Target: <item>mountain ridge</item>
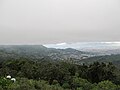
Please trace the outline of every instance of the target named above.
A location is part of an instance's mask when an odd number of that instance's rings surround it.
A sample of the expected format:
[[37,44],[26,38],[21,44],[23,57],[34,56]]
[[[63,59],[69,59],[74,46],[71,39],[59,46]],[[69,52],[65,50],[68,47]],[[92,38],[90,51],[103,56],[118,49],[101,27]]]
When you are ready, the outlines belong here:
[[62,49],[48,48],[42,45],[9,45],[5,46],[3,45],[1,46],[0,47],[0,51],[1,55],[0,57],[4,57],[2,58],[9,56],[9,58],[14,58],[25,57],[23,58],[31,57],[31,59],[40,59],[44,57],[49,57],[50,59],[57,60],[66,60],[72,58],[81,60],[82,57],[86,56],[91,57],[89,56],[93,56],[88,53],[73,49],[72,48]]

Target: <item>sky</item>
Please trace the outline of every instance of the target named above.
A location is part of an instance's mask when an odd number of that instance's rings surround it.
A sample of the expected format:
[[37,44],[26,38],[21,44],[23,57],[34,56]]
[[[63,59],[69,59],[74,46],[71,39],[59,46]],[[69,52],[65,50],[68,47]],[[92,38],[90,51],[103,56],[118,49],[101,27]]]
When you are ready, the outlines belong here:
[[0,0],[0,44],[30,44],[28,43],[37,44],[44,44],[57,43],[61,43],[66,42],[64,43],[85,42],[113,42],[120,41],[120,0]]

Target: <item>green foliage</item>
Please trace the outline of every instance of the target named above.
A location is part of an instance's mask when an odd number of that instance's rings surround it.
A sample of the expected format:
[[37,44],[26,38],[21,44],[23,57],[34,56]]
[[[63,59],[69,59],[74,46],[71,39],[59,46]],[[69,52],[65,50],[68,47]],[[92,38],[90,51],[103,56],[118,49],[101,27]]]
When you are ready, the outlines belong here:
[[70,85],[67,83],[65,83],[61,86],[65,89],[70,88]]
[[[0,49],[0,90],[120,90],[120,70],[113,65],[115,65],[120,68],[120,55],[112,55],[102,56],[92,57],[87,59],[81,60],[77,60],[73,58],[69,58],[68,60],[58,60],[60,59],[64,59],[63,55],[64,56],[68,56],[66,58],[70,55],[73,54],[71,55],[77,54],[78,56],[83,53],[79,51],[72,49],[59,50],[55,49],[49,49],[43,46],[26,46],[22,45],[24,46],[4,46],[6,47]],[[12,82],[11,80],[5,78],[6,75],[10,75],[13,77],[17,77],[16,82]],[[78,62],[77,63],[77,64],[74,63]],[[56,58],[58,59],[53,59]],[[113,63],[108,63],[111,62]]]
[[3,78],[0,79],[0,86],[1,90],[3,89],[8,90],[109,90],[107,89],[114,90],[119,90],[120,86],[120,75],[117,73],[120,73],[119,69],[118,69],[111,63],[104,63],[94,62],[93,64],[87,65],[83,64],[83,65],[74,64],[62,61],[60,62],[61,61],[56,62],[47,60],[45,61],[34,61],[23,59],[19,59],[21,60],[8,60],[0,63],[0,76],[2,77],[8,75],[8,74],[12,76],[13,77],[19,77],[15,79],[18,81],[14,82],[14,83],[7,79]]
[[116,85],[109,81],[103,81],[99,83],[98,84],[98,85],[91,90],[119,90],[117,86],[118,85]]
[[90,90],[92,88],[92,84],[85,79],[80,78],[75,76],[74,78],[73,76],[72,87],[76,89],[77,89]]
[[117,78],[116,77],[116,75],[114,73],[115,67],[110,63],[106,64],[104,63],[94,62],[94,63],[90,65],[87,72],[86,73],[87,77],[86,77],[89,81],[93,83],[97,83],[104,80],[108,80],[115,81],[113,79]]
[[18,78],[16,82],[14,83],[13,83],[5,88],[5,90],[63,90],[63,88],[57,85],[49,85],[48,82],[47,82],[43,80],[38,80],[40,81],[34,80],[23,78]]
[[0,78],[0,84],[1,88],[5,89],[12,84],[12,81],[5,78]]

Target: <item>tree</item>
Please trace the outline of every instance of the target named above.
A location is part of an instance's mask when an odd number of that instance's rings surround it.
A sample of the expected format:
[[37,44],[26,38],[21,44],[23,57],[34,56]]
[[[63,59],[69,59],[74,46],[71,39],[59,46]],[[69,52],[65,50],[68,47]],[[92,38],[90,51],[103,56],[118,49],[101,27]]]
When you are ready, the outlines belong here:
[[97,86],[92,89],[93,90],[118,90],[118,89],[117,85],[113,84],[112,82],[107,80],[108,81],[103,81],[99,83],[98,84]]

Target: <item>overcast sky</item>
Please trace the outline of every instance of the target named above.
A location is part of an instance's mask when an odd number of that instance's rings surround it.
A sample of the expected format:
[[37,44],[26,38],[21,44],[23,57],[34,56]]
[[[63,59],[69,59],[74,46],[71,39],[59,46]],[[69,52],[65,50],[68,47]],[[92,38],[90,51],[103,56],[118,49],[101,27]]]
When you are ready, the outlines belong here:
[[53,43],[70,42],[74,42],[101,41],[119,41],[120,39],[120,0],[0,0],[0,43],[3,44],[10,44],[21,43],[25,44],[30,43],[38,43],[42,44]]

